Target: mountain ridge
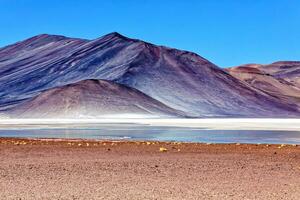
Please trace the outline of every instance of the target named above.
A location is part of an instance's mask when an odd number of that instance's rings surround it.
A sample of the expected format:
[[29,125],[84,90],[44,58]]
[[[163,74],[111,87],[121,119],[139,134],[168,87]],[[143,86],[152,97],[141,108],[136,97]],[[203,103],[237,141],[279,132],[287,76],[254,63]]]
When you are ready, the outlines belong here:
[[[235,77],[250,84],[251,86],[270,94],[284,101],[289,101],[295,104],[300,107],[300,86],[288,78],[281,75],[281,73],[285,73],[285,66],[295,65],[295,64],[300,66],[300,62],[290,61],[279,61],[269,64],[265,65],[257,64],[247,64],[235,67],[227,68],[226,71]],[[300,78],[300,73],[296,76]]]
[[[39,35],[33,46],[24,41],[22,48],[12,48],[13,45],[0,49],[0,55],[5,55],[0,61],[0,110],[12,108],[27,100],[32,98],[47,90],[89,79],[100,79],[110,81],[136,89],[154,99],[176,110],[180,110],[191,117],[234,117],[250,117],[261,116],[265,117],[276,116],[299,116],[299,108],[292,102],[284,102],[264,91],[253,87],[244,81],[237,78],[199,55],[192,52],[156,45],[139,40],[126,37],[114,32],[93,40],[75,39],[59,36]],[[23,44],[19,41],[18,45]]]

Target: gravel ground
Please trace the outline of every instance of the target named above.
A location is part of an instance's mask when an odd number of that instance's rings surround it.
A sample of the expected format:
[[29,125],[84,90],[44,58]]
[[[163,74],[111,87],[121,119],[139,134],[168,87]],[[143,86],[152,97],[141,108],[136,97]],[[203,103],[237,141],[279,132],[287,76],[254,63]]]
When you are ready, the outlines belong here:
[[1,199],[131,199],[170,199],[174,200],[191,199],[300,199],[300,146],[270,145],[220,144],[172,143],[116,141],[50,140],[34,140],[1,138],[0,143],[0,191]]

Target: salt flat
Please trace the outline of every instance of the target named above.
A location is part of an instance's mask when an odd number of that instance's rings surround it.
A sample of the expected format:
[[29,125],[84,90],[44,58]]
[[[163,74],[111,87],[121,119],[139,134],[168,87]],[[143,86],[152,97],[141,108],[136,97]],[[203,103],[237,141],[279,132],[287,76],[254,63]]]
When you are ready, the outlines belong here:
[[300,119],[296,119],[264,118],[223,118],[189,119],[183,118],[185,119],[174,118],[170,119],[152,118],[119,118],[77,119],[0,119],[0,129],[21,128],[57,128],[88,127],[91,125],[96,126],[100,126],[106,124],[114,125],[118,126],[132,124],[143,125],[169,127],[176,127],[199,128],[215,130],[275,130],[296,131],[300,131]]

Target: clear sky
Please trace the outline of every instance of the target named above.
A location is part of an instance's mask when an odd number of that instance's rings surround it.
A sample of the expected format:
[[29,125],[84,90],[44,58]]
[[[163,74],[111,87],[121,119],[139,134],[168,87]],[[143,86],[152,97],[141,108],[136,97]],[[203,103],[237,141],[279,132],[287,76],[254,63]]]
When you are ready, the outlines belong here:
[[56,34],[82,38],[93,39],[114,31],[118,32],[129,37],[141,39],[153,43],[191,51],[195,52],[222,67],[231,66],[247,63],[268,63],[280,60],[300,60],[300,0],[294,0],[179,0],[68,0],[0,0],[0,47],[4,46],[41,33]]

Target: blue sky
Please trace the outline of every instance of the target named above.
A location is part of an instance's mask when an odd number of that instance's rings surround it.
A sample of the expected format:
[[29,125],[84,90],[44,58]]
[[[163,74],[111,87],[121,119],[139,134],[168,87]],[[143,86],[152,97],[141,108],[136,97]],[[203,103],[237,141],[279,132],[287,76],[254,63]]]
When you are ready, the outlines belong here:
[[56,34],[91,39],[99,37],[110,32],[116,31],[129,37],[141,39],[153,43],[191,51],[195,52],[222,67],[231,66],[247,63],[268,63],[280,60],[300,60],[300,0],[208,0],[204,1],[198,0],[148,0],[58,0],[0,0],[0,47],[4,46],[41,33]]

